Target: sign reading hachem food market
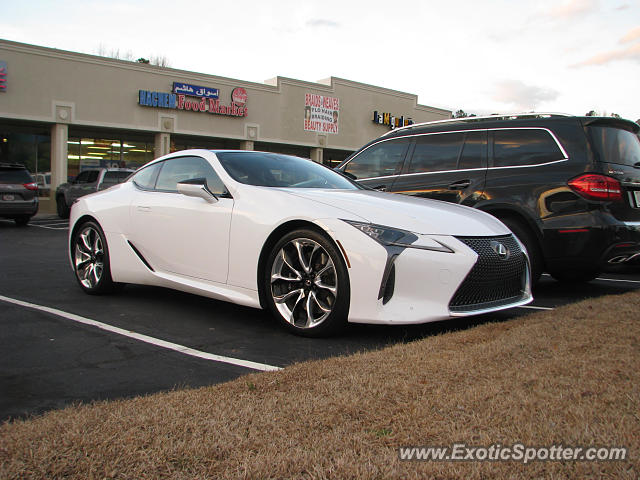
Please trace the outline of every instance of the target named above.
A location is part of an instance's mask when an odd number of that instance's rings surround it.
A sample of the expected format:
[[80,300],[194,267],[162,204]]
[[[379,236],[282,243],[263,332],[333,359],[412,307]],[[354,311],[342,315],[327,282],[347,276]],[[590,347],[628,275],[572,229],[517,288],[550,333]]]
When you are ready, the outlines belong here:
[[138,102],[141,106],[174,109],[237,117],[244,117],[248,115],[247,103],[248,97],[246,90],[240,87],[233,89],[230,104],[221,104],[219,98],[219,90],[215,88],[205,87],[183,83],[174,82],[171,93],[143,90],[139,90]]
[[304,130],[325,133],[338,134],[339,105],[339,99],[334,97],[330,97],[314,94],[307,93],[305,96],[305,107]]

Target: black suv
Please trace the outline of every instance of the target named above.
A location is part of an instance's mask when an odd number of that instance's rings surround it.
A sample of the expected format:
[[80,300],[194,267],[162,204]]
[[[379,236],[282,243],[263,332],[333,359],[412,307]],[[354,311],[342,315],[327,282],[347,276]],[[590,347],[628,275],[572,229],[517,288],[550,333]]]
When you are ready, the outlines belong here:
[[36,214],[39,206],[38,199],[38,189],[37,185],[24,165],[18,164],[14,164],[0,163],[0,218],[6,218],[13,219],[18,226],[22,226],[27,224],[32,216]]
[[640,154],[639,125],[627,120],[599,117],[582,117],[554,114],[524,114],[509,116],[475,117],[412,125],[395,129],[366,145],[346,159],[337,169],[366,186],[376,189],[463,204],[491,213],[508,226],[526,246],[530,256],[534,282],[544,270],[562,281],[586,281],[595,278],[607,264],[623,263],[640,257]]

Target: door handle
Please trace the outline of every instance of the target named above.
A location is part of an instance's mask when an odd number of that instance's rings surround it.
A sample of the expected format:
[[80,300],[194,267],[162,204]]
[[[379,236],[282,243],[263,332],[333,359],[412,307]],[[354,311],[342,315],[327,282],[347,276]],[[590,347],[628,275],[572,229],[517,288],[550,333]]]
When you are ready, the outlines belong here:
[[137,206],[137,211],[142,213],[149,212],[151,211],[151,207],[147,206]]
[[448,187],[448,189],[453,190],[462,190],[468,188],[470,185],[470,180],[463,180],[452,183]]
[[379,185],[375,187],[373,187],[374,189],[375,190],[384,192],[387,191],[387,185]]

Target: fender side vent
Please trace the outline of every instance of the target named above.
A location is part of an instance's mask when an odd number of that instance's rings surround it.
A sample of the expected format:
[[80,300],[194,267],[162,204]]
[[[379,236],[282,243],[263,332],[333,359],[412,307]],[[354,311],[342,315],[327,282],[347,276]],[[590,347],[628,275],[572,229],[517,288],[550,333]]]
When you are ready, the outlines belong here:
[[131,242],[127,240],[127,242],[134,252],[143,263],[150,271],[155,272],[153,268],[143,256],[139,251]]

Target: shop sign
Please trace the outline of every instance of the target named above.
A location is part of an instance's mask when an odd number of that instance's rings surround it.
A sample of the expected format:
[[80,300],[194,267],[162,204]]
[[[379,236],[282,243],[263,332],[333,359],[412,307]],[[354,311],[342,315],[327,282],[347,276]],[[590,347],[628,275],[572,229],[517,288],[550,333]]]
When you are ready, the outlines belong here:
[[[221,104],[218,98],[208,97],[205,96],[193,98],[195,95],[188,94],[159,92],[144,90],[139,90],[138,101],[139,105],[144,106],[158,108],[165,108],[198,112],[206,112],[212,114],[239,117],[245,117],[249,114],[246,106],[247,96],[246,89],[238,87],[232,91],[232,102],[228,105]],[[200,90],[194,90],[195,93]],[[184,86],[187,84],[179,84]]]
[[373,122],[382,125],[388,126],[393,129],[400,127],[414,124],[414,121],[410,118],[406,118],[403,116],[397,117],[389,113],[385,113],[374,111],[373,114]]
[[7,78],[8,70],[7,65],[5,61],[0,61],[0,92],[2,92],[6,91],[7,87]]
[[305,105],[304,130],[325,133],[338,134],[339,105],[339,99],[334,97],[330,97],[314,94],[307,93],[305,96]]
[[188,84],[184,83],[173,82],[173,87],[172,92],[176,94],[183,94],[189,96],[201,97],[208,98],[219,98],[219,90],[214,88],[205,87],[193,85]]

